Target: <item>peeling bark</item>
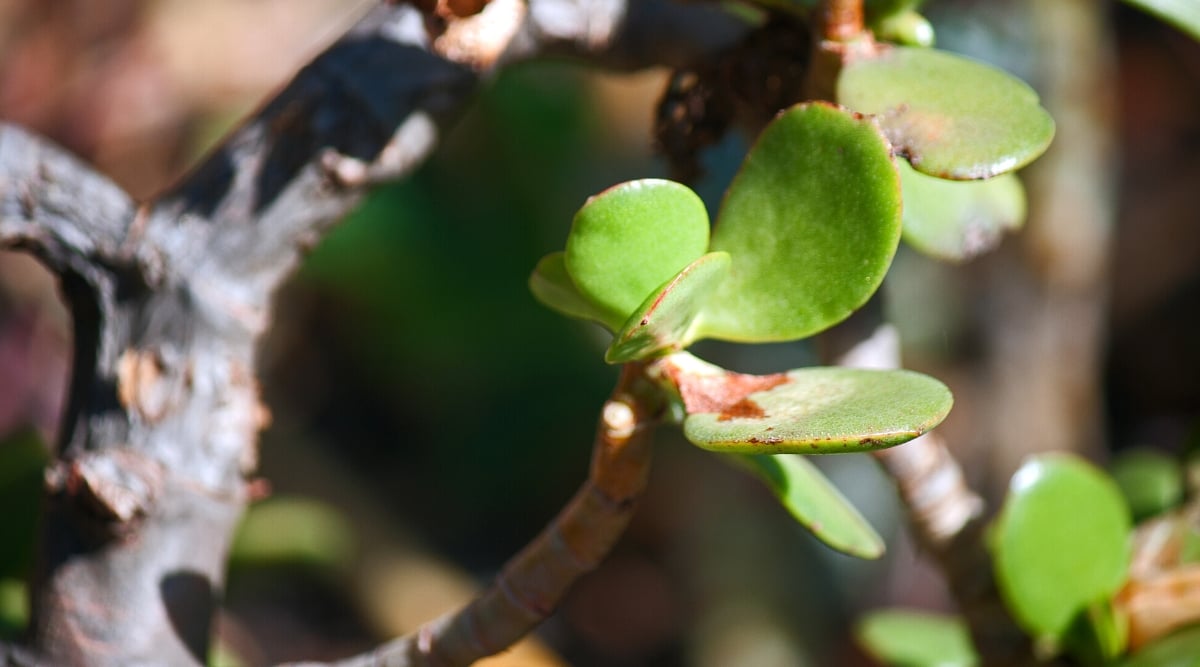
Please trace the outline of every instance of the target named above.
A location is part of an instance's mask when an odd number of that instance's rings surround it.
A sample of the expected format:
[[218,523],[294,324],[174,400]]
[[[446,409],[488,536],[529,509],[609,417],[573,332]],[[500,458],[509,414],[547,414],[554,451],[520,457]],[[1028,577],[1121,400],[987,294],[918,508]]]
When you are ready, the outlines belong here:
[[[413,6],[379,6],[301,71],[285,89],[235,132],[188,176],[153,201],[138,206],[116,186],[63,152],[14,127],[0,126],[0,248],[27,249],[57,274],[74,319],[75,353],[71,389],[56,458],[49,471],[39,557],[32,585],[32,624],[28,648],[0,645],[0,664],[187,665],[206,662],[212,613],[223,586],[225,560],[234,529],[250,494],[246,483],[257,464],[256,436],[269,420],[256,379],[256,345],[272,322],[271,297],[311,247],[377,183],[403,177],[423,161],[473,96],[481,74],[498,64],[547,55],[570,55],[603,65],[627,68],[680,63],[735,42],[745,27],[718,9],[651,0],[636,3],[532,0],[516,22],[492,40],[449,39],[427,32],[425,19]],[[467,21],[485,20],[514,5],[498,0]]]

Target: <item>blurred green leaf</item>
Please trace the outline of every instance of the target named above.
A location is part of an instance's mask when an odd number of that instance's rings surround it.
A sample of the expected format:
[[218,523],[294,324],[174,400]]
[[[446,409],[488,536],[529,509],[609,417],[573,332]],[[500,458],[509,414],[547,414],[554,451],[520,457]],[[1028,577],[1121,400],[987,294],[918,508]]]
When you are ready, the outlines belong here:
[[785,454],[775,455],[748,455],[733,457],[762,478],[794,518],[830,547],[854,556],[871,559],[880,557],[885,551],[884,541],[861,514],[820,471],[816,466],[802,456]]
[[894,609],[871,612],[859,624],[855,633],[859,643],[876,659],[893,667],[975,667],[979,662],[964,622],[959,617]]
[[1168,636],[1145,647],[1119,663],[1117,667],[1200,667],[1200,626],[1192,626]]
[[869,24],[876,37],[881,40],[907,46],[927,48],[932,47],[935,42],[935,33],[932,25],[927,19],[916,11],[908,10],[903,10],[897,12],[885,14],[872,19]]
[[1024,189],[1015,174],[1005,174],[983,181],[954,181],[928,176],[915,170],[905,160],[898,160],[903,190],[903,237],[911,246],[928,255],[949,261],[964,261],[996,247],[1005,232],[1019,228],[1026,218],[1026,203]]
[[1084,613],[1078,614],[1073,620],[1064,639],[1064,647],[1072,656],[1088,665],[1109,665],[1111,661],[1124,653],[1128,643],[1128,620],[1110,601],[1106,599],[1089,605]]
[[7,577],[24,577],[32,563],[36,539],[37,524],[41,511],[41,497],[44,484],[43,472],[48,459],[46,448],[34,431],[26,429],[0,441],[0,510],[5,518],[0,523],[0,579]]
[[1110,472],[1126,499],[1132,512],[1134,520],[1138,521],[1163,512],[1176,506],[1182,502],[1184,494],[1183,468],[1177,460],[1163,453],[1148,449],[1141,449],[1123,452],[1114,459],[1110,467]]
[[25,628],[29,620],[29,609],[27,588],[24,582],[18,579],[0,577],[0,639],[11,639],[17,637]]
[[1125,0],[1126,3],[1139,8],[1167,22],[1188,34],[1195,39],[1200,40],[1200,3],[1195,0]]
[[605,356],[607,363],[622,363],[657,356],[682,349],[694,340],[693,333],[697,318],[710,295],[729,274],[730,258],[726,252],[708,253],[694,261],[659,289],[652,293],[632,315],[615,337]]
[[702,448],[723,452],[755,454],[818,454],[863,451],[885,448],[905,442],[931,429],[944,419],[954,402],[949,391],[940,381],[914,372],[835,368],[806,368],[788,372],[774,388],[749,394],[732,404],[717,407],[713,411],[690,413],[683,424],[686,438]]
[[1020,168],[1044,152],[1054,135],[1054,121],[1039,104],[1037,94],[1027,84],[999,69],[942,51],[901,47],[882,50],[879,56],[850,62],[842,71],[837,88],[838,102],[856,111],[874,115],[895,149],[907,156],[918,171],[937,177],[964,180],[987,178]]
[[1123,583],[1130,560],[1130,521],[1128,509],[1115,483],[1101,471],[1072,455],[1055,453],[1031,457],[1013,477],[1005,504],[995,527],[991,546],[1000,590],[1017,620],[1037,640],[1059,648],[1073,621],[1091,605],[1108,600]]
[[575,286],[566,270],[565,261],[565,252],[560,251],[546,255],[539,262],[529,280],[530,290],[538,301],[555,311],[571,317],[597,321],[614,330],[620,325],[615,321],[605,321],[606,314],[582,295]]
[[704,312],[700,326],[700,336],[747,342],[785,341],[808,336],[841,321],[868,299],[883,279],[898,243],[900,228],[899,178],[886,142],[872,122],[825,103],[794,106],[776,118],[761,134],[726,194],[713,235],[712,249],[731,253],[733,264],[730,278],[723,283]]
[[231,561],[238,565],[274,565],[284,563],[295,563],[320,567],[341,568],[349,566],[354,554],[354,536],[347,522],[337,510],[322,502],[311,499],[281,496],[274,497],[250,507],[237,532],[231,551]]
[[644,179],[620,184],[590,198],[576,214],[567,242],[565,258],[566,269],[580,293],[606,315],[606,320],[621,323],[655,290],[705,252],[709,242],[709,224],[706,209],[698,196],[685,185],[660,179]]

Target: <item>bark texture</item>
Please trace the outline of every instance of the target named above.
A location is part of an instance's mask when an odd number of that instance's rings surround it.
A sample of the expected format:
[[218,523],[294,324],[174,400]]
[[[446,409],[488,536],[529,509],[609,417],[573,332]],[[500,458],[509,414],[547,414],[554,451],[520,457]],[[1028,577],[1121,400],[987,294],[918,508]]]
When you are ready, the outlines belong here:
[[75,328],[72,386],[56,460],[49,471],[39,561],[33,583],[31,635],[27,647],[0,646],[1,664],[203,665],[231,536],[248,498],[247,479],[255,471],[257,433],[270,421],[256,382],[256,345],[272,322],[271,296],[328,229],[357,204],[375,183],[403,177],[423,160],[471,98],[482,74],[502,63],[543,55],[571,55],[616,68],[681,63],[735,41],[745,27],[717,9],[658,1],[494,0],[478,15],[434,27],[412,6],[379,6],[314,61],[182,181],[153,201],[137,204],[112,183],[49,144],[13,127],[0,127],[0,247],[31,251],[59,276]]

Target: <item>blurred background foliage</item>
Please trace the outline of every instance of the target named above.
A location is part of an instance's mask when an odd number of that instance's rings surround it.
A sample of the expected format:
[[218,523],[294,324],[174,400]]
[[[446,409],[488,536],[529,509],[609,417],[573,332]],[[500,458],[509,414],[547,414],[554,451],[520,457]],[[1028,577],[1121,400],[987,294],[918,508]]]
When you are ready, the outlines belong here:
[[[401,183],[382,188],[324,242],[277,301],[277,320],[260,356],[264,391],[275,420],[262,439],[262,485],[273,496],[252,511],[236,547],[218,633],[229,665],[342,656],[405,630],[457,603],[545,524],[584,478],[593,426],[617,371],[601,363],[605,337],[594,326],[565,320],[536,304],[525,280],[539,256],[562,245],[573,213],[587,196],[621,180],[667,173],[651,146],[652,114],[669,72],[611,75],[558,62],[518,66],[495,77],[432,161]],[[581,582],[539,636],[560,658],[530,648],[522,664],[633,665],[869,665],[849,640],[850,621],[866,606],[897,605],[944,609],[948,604],[941,582],[907,544],[889,485],[866,457],[829,457],[819,463],[888,538],[889,554],[882,562],[856,562],[817,545],[754,481],[662,429],[651,489],[626,539],[597,573]],[[0,1],[0,117],[45,134],[96,164],[136,197],[147,197],[172,179],[370,4],[364,0],[112,0]],[[1200,418],[1200,194],[1200,45],[1131,9],[1104,6],[1116,33],[1110,93],[1117,95],[1118,194],[1110,270],[1104,277],[1103,385],[1106,412],[1086,415],[1104,436],[1083,448],[1095,455],[1140,444],[1182,450]],[[29,567],[41,465],[54,436],[70,359],[70,325],[49,275],[26,256],[0,252],[0,509],[0,636],[12,636],[25,620],[20,581]],[[989,474],[989,450],[1010,445],[983,426],[998,376],[988,372],[986,331],[1005,304],[988,286],[1021,236],[963,268],[941,265],[902,248],[885,288],[886,306],[905,334],[909,363],[948,382],[959,402],[942,430],[975,482],[995,498],[1008,473]],[[942,46],[974,53],[1038,82],[1025,4],[946,0],[928,6]],[[697,352],[738,370],[767,371],[816,363],[811,343],[746,347],[704,343]],[[713,211],[748,142],[736,133],[705,154],[706,175],[695,186]]]

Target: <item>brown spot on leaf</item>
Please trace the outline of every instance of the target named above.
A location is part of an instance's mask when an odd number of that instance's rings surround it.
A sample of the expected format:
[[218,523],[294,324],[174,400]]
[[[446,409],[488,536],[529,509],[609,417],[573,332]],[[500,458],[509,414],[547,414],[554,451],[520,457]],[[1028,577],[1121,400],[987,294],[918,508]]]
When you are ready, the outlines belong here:
[[761,406],[751,399],[747,397],[731,405],[727,406],[722,410],[717,419],[719,421],[728,421],[735,418],[750,419],[756,419],[764,417],[765,413]]
[[[722,374],[704,374],[686,373],[674,366],[669,366],[666,371],[672,381],[678,388],[688,414],[703,413],[724,413],[729,410],[749,409],[749,405],[739,408],[734,407],[753,393],[771,389],[789,381],[786,374],[780,373],[760,376],[730,372]],[[762,416],[762,408],[750,401],[759,414],[750,416]],[[732,412],[731,416],[740,416]]]

